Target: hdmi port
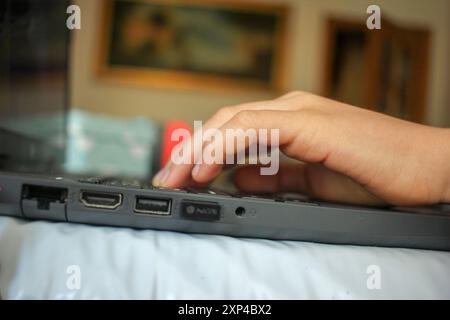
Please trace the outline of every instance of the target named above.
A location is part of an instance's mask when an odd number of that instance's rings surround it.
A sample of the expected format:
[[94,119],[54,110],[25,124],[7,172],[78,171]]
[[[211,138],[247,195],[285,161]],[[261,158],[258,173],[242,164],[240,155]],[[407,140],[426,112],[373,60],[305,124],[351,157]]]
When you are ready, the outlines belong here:
[[80,200],[84,206],[94,208],[110,209],[111,210],[118,208],[122,203],[122,194],[118,193],[110,193],[94,191],[80,191]]
[[158,198],[148,197],[143,197],[137,196],[134,211],[138,213],[144,214],[159,215],[171,215],[171,200],[169,199]]

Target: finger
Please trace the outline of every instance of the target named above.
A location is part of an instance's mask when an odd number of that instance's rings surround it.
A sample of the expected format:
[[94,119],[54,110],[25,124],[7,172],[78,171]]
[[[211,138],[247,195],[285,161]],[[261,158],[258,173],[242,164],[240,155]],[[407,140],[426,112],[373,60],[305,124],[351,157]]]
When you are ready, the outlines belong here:
[[[202,126],[201,131],[194,132],[193,136],[176,146],[172,152],[172,156],[179,154],[187,155],[185,160],[180,165],[180,161],[174,161],[171,159],[163,170],[154,177],[153,181],[153,185],[168,187],[183,187],[186,183],[188,178],[191,176],[191,172],[201,155],[202,149],[204,146],[203,140],[207,137],[203,137],[204,133],[211,129],[218,129],[240,112],[247,110],[291,110],[294,106],[274,100],[269,101],[263,101],[247,103],[232,107],[226,107],[221,109],[215,114]],[[215,174],[217,174],[221,171],[217,168]]]
[[301,193],[313,198],[334,202],[358,204],[363,205],[381,205],[385,203],[367,191],[360,185],[347,177],[327,169],[321,165],[307,164],[282,164],[277,175],[267,176],[261,175],[259,166],[248,166],[237,169],[235,176],[235,183],[238,188],[244,192],[259,193],[292,192]]
[[[232,107],[222,108],[205,124],[200,132],[195,132],[191,138],[174,148],[172,155],[177,153],[180,149],[182,154],[188,154],[187,159],[181,166],[179,163],[171,163],[171,174],[165,176],[169,178],[163,181],[154,178],[154,184],[169,187],[182,187],[186,182],[187,177],[191,174],[192,171],[194,179],[200,182],[205,182],[209,181],[220,173],[220,167],[214,166],[210,167],[210,171],[206,176],[204,180],[201,174],[197,179],[194,175],[199,172],[199,167],[194,165],[200,162],[198,159],[202,157],[202,150],[205,145],[198,136],[209,129],[215,129],[220,128],[231,122],[237,117],[246,113],[265,111],[272,111],[272,115],[278,112],[282,112],[299,110],[307,108],[315,108],[316,101],[312,95],[301,92],[293,92],[274,100],[247,103]],[[295,99],[295,102],[288,99],[299,96],[305,97],[301,99]],[[269,117],[269,120],[269,125],[271,120]]]
[[[308,113],[303,114],[298,112],[289,111],[255,110],[250,111],[246,110],[239,113],[219,129],[219,133],[223,138],[223,150],[214,150],[215,152],[220,151],[219,155],[214,155],[214,164],[209,161],[203,161],[203,163],[196,165],[192,172],[193,179],[199,182],[204,182],[209,181],[216,177],[221,171],[222,164],[227,162],[231,157],[242,153],[251,145],[255,145],[261,148],[266,148],[265,144],[270,147],[273,152],[276,147],[290,144],[297,137],[302,136],[303,127],[309,122]],[[309,153],[305,159],[298,157],[299,160],[304,160],[310,162],[317,162],[322,161],[326,154],[323,147],[318,149],[313,153]],[[214,148],[214,143],[204,146],[203,155],[203,159],[207,160],[210,156],[211,152]],[[271,155],[271,161],[278,161],[277,154]],[[260,129],[265,129],[267,134],[261,136],[260,133],[265,133]],[[230,132],[237,133],[233,136],[230,136]],[[227,147],[231,145],[236,147],[231,148]],[[235,141],[241,141],[240,145]],[[247,134],[252,131],[254,134]],[[273,141],[272,142],[272,138],[277,138]]]

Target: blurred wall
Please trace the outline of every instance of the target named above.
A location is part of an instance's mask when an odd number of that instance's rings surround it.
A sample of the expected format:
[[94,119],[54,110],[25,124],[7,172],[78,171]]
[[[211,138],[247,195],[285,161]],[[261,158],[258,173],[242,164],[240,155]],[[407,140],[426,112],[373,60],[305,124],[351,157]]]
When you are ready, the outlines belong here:
[[[291,16],[289,28],[288,86],[286,90],[304,90],[318,93],[321,81],[325,26],[324,21],[329,15],[366,19],[366,9],[369,4],[379,4],[382,10],[382,15],[395,22],[428,27],[432,32],[428,96],[428,110],[427,119],[430,124],[442,126],[450,124],[450,100],[449,93],[450,73],[448,68],[450,56],[450,0],[380,0],[376,1],[356,0],[263,0],[269,2],[287,3],[291,9]],[[280,93],[262,92],[223,91],[200,89],[193,91],[128,86],[105,83],[95,78],[93,67],[96,57],[96,49],[100,16],[101,0],[76,0],[82,11],[82,29],[73,32],[74,40],[72,51],[71,78],[72,87],[71,94],[71,102],[72,106],[98,112],[107,112],[122,116],[145,115],[161,121],[175,117],[184,119],[191,122],[195,119],[205,119],[221,106],[237,104],[242,102],[273,98]]]

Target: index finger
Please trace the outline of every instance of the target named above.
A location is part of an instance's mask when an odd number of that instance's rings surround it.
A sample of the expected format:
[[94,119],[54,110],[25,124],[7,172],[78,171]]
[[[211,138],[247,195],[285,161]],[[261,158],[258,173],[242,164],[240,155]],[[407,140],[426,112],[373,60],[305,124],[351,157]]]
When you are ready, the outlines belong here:
[[[269,101],[262,101],[242,104],[237,106],[222,108],[211,117],[199,131],[194,132],[193,136],[187,139],[175,147],[171,155],[171,159],[163,170],[157,174],[153,180],[154,185],[174,188],[183,187],[191,177],[191,172],[201,156],[204,145],[204,140],[203,134],[211,129],[217,129],[221,127],[240,112],[247,110],[292,110],[294,106],[279,100],[271,100]],[[177,161],[177,157],[181,154],[187,157],[182,161]]]

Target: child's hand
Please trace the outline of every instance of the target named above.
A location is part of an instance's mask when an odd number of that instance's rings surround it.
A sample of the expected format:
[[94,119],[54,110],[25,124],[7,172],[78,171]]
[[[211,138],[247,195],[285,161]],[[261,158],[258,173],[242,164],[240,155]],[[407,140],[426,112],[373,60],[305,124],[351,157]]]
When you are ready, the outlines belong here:
[[[249,192],[276,192],[280,191],[299,192],[324,200],[365,204],[374,204],[386,202],[399,205],[431,204],[441,202],[450,202],[450,130],[419,125],[303,92],[294,92],[274,100],[244,104],[219,110],[204,126],[204,128],[218,128],[223,134],[227,128],[256,129],[280,129],[280,150],[290,157],[303,162],[282,165],[276,176],[260,176],[258,167],[252,166],[242,167],[236,172],[235,182],[240,189]],[[222,165],[193,165],[169,163],[153,180],[156,185],[168,187],[181,187],[191,179],[199,183],[209,182],[217,176],[222,169]]]

